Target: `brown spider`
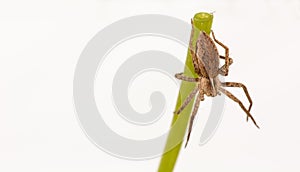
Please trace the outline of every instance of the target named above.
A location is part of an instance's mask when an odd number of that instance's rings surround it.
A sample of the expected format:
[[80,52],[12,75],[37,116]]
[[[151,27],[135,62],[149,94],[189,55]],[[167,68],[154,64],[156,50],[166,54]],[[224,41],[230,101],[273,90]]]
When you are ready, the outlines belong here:
[[[227,77],[229,66],[234,62],[229,56],[229,51],[228,47],[216,39],[213,30],[212,33],[213,41],[206,33],[201,30],[197,39],[195,50],[192,45],[192,41],[194,30],[193,20],[191,20],[192,25],[192,29],[190,39],[189,47],[192,57],[193,64],[195,72],[200,77],[196,78],[185,76],[181,72],[175,75],[176,78],[184,81],[191,82],[196,82],[197,84],[193,91],[189,95],[178,110],[173,113],[180,114],[182,111],[195,96],[198,93],[190,120],[189,129],[186,143],[185,147],[187,146],[192,128],[194,119],[198,109],[200,102],[204,100],[204,93],[207,96],[214,97],[218,94],[219,96],[222,92],[224,94],[234,101],[237,102],[247,115],[247,122],[249,117],[258,128],[259,128],[255,121],[250,112],[252,105],[252,101],[250,96],[247,90],[246,86],[241,83],[233,82],[221,82],[218,77],[219,74]],[[250,103],[248,110],[245,107],[240,100],[231,93],[222,87],[241,87],[244,91]],[[225,56],[220,56],[218,52],[217,48],[213,40],[222,47],[225,49]],[[219,67],[219,58],[224,59],[225,63],[220,69]]]

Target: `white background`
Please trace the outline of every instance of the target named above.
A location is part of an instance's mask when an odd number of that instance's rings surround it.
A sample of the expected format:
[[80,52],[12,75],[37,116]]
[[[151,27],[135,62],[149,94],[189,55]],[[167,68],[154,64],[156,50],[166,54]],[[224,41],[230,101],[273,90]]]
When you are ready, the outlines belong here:
[[[239,81],[246,84],[254,101],[252,113],[262,128],[258,131],[251,122],[245,123],[245,113],[231,100],[227,99],[223,119],[215,136],[209,143],[203,146],[198,145],[201,132],[207,118],[206,104],[200,108],[190,143],[187,149],[182,150],[174,171],[204,171],[208,172],[227,171],[296,172],[300,171],[300,140],[299,91],[300,83],[298,74],[300,37],[300,1],[296,0],[257,0],[247,1],[227,0],[217,1],[167,0],[163,1],[155,0],[129,0],[125,1],[109,0],[88,1],[78,0],[61,0],[43,1],[33,0],[23,1],[19,0],[5,1],[1,0],[0,5],[0,166],[0,171],[10,172],[19,171],[65,171],[87,171],[91,172],[102,171],[156,171],[160,158],[142,161],[131,161],[117,158],[104,153],[91,143],[82,131],[75,115],[72,98],[72,84],[74,71],[79,55],[89,40],[104,27],[120,19],[134,15],[154,13],[167,15],[179,18],[188,22],[195,13],[202,11],[211,12],[215,10],[213,28],[217,37],[230,47],[230,54],[234,59],[227,81]],[[168,112],[173,110],[178,90],[174,82],[166,79],[173,86],[162,88],[168,101]],[[148,128],[126,136],[142,139],[158,136],[157,125],[154,134]],[[133,106],[138,104],[139,100],[147,103],[148,93],[139,98],[131,98]],[[160,122],[162,133],[169,125],[171,117],[162,118],[165,122]],[[152,85],[142,85],[144,78],[140,77],[132,88],[147,87]],[[174,54],[181,60],[185,60],[186,48]],[[239,97],[247,104],[240,89],[231,89]],[[142,107],[138,105],[135,110],[142,111],[150,110],[148,106]],[[149,78],[159,74],[148,74]],[[123,129],[114,127],[117,132]]]

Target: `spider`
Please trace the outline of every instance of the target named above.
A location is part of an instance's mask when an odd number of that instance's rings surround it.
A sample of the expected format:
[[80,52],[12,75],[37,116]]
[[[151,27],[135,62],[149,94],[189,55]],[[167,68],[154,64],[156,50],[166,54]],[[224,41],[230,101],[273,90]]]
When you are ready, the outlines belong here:
[[[195,82],[196,84],[195,88],[191,92],[178,110],[173,113],[179,115],[183,110],[196,95],[198,93],[193,109],[189,124],[189,127],[187,139],[185,146],[186,147],[190,138],[190,134],[192,130],[193,122],[198,110],[200,103],[200,101],[204,101],[204,95],[210,97],[214,97],[222,93],[237,103],[247,115],[247,122],[249,117],[258,129],[259,127],[254,119],[250,113],[252,105],[252,100],[245,85],[241,83],[235,82],[221,82],[218,77],[219,74],[224,76],[228,76],[229,67],[233,62],[232,58],[229,57],[229,48],[222,43],[216,39],[213,31],[211,31],[213,39],[203,31],[200,31],[199,35],[196,42],[195,50],[192,45],[192,41],[194,30],[194,26],[193,21],[191,18],[192,29],[190,37],[189,49],[191,53],[192,57],[192,61],[194,68],[195,72],[199,77],[194,78],[183,75],[183,73],[179,73],[175,74],[175,77],[180,80],[190,82]],[[242,88],[250,104],[248,110],[245,107],[240,100],[231,93],[223,87],[238,87]],[[225,56],[219,55],[215,42],[225,49]],[[219,68],[219,58],[223,59],[225,60],[225,64]]]

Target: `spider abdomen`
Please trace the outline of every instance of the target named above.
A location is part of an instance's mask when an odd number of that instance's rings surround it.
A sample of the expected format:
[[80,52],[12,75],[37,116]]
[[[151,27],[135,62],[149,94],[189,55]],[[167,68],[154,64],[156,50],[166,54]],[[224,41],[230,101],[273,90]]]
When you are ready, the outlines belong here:
[[201,75],[206,77],[209,78],[214,78],[218,75],[219,65],[219,54],[216,46],[213,41],[206,33],[201,31],[198,38],[196,45],[196,51],[199,62],[198,61]]

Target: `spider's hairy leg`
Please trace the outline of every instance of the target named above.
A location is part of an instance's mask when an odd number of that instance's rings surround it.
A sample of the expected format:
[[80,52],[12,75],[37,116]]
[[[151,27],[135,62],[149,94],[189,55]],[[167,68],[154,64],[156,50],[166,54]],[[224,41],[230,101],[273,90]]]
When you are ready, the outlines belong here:
[[211,34],[212,32],[212,36],[215,42],[217,43],[225,49],[225,66],[224,64],[225,68],[224,71],[224,75],[226,76],[228,75],[230,62],[229,55],[229,48],[225,45],[216,39],[214,33],[212,29]]
[[197,52],[197,43],[195,48],[193,45],[193,39],[195,31],[194,22],[193,24],[193,19],[191,19],[191,23],[192,27],[190,38],[189,45],[189,49],[192,59],[193,64],[195,72],[195,73],[200,74],[200,71],[198,59],[196,54]]
[[247,115],[253,122],[256,126],[258,129],[259,127],[253,117],[250,113],[244,106],[240,100],[233,95],[233,94],[221,87],[219,87],[219,90],[223,93],[228,97],[239,104],[240,106]]
[[189,50],[191,51],[191,55],[194,51],[193,44],[194,31],[194,28],[193,19],[191,19],[192,30],[191,31],[189,45]]
[[[219,71],[219,75],[220,74],[224,76],[226,76],[226,64],[224,64],[224,65],[220,67]],[[233,59],[229,57],[229,66],[233,63]],[[222,55],[218,56],[222,59],[225,59],[225,56],[220,56]]]
[[194,97],[198,91],[199,90],[198,85],[197,85],[194,89],[188,96],[182,104],[180,108],[176,111],[173,113],[177,114],[177,115],[181,113],[182,111],[189,103]]
[[200,64],[197,54],[197,48],[198,50],[197,45],[196,43],[196,45],[195,52],[191,51],[192,62],[194,67],[195,73],[199,75],[200,77],[201,75],[200,66],[199,68]]
[[[244,84],[235,82],[224,82],[226,83],[221,83],[222,86],[227,87],[237,87],[242,88],[247,97],[248,100],[250,104],[248,109],[249,113],[251,109],[253,103],[247,88]],[[249,118],[247,115],[247,120],[248,122],[248,118]]]
[[177,79],[189,82],[199,82],[199,78],[194,78],[186,76],[182,73],[179,73],[175,74],[175,76]]
[[203,96],[203,93],[200,91],[197,97],[194,107],[190,120],[188,133],[186,142],[185,147],[187,146],[190,138],[191,130],[192,132],[193,122],[195,117],[197,113],[200,103],[201,100]]

